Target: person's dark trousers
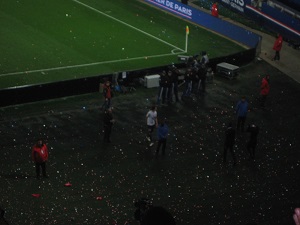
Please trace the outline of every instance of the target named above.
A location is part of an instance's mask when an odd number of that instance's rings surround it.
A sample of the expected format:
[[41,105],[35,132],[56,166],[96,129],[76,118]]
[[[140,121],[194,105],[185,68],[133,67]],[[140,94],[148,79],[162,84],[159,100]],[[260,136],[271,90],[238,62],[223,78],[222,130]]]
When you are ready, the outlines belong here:
[[173,94],[174,92],[176,102],[180,101],[179,100],[178,93],[178,82],[174,82],[173,87]]
[[247,149],[250,155],[250,158],[255,159],[255,151],[257,143],[254,141],[249,141],[247,144]]
[[234,146],[232,145],[225,145],[224,148],[223,163],[226,163],[227,154],[228,148],[231,154],[233,159],[234,165],[236,165],[236,159],[233,149]]
[[184,92],[182,93],[182,97],[189,97],[191,94],[192,85],[192,81],[188,81],[187,83],[186,81],[186,84]]
[[158,156],[161,146],[162,146],[162,155],[165,155],[166,142],[166,138],[161,138],[163,139],[160,139],[159,138],[157,147],[156,152],[156,156]]
[[168,88],[167,87],[163,87],[161,99],[162,99],[162,104],[166,104],[165,103],[168,91]]
[[274,60],[280,60],[280,52],[278,51],[275,52]]
[[237,131],[245,132],[244,131],[244,129],[246,117],[241,117],[239,116],[237,120]]
[[206,79],[201,79],[201,83],[202,91],[204,94],[206,90]]
[[111,104],[111,99],[106,99],[108,100],[105,100],[102,106],[102,109],[106,110],[106,109],[110,108]]
[[148,125],[148,132],[147,136],[151,142],[153,141],[152,136],[152,135],[155,125],[151,126]]
[[168,103],[172,103],[173,101],[173,84],[172,82],[171,86],[168,87],[167,94]]
[[191,92],[191,93],[196,94],[198,93],[198,85],[199,81],[192,81]]
[[112,127],[110,126],[105,126],[104,129],[104,142],[106,143],[110,143],[110,141],[111,143],[110,138]]
[[46,170],[46,163],[44,162],[40,163],[35,163],[36,167],[36,177],[39,178],[40,176],[40,168],[42,168],[42,173],[43,177],[47,177]]
[[165,89],[161,86],[159,86],[159,89],[157,99],[157,105],[160,105],[162,98],[163,89]]
[[266,102],[267,95],[261,95],[260,100],[260,106],[263,107],[265,106],[265,102]]

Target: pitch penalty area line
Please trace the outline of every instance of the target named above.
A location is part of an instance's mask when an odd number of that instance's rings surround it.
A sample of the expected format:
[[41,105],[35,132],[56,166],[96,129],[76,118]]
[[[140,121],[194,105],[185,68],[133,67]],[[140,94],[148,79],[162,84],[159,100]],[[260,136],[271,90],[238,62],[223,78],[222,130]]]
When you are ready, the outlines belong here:
[[[144,60],[152,58],[156,58],[163,57],[167,56],[174,55],[174,53],[167,53],[169,54],[165,54],[145,56],[131,58],[115,60],[104,61],[91,63],[82,64],[66,66],[56,67],[43,69],[33,70],[24,71],[20,72],[16,72],[10,73],[0,74],[0,77],[15,75],[30,74],[34,73],[38,73],[62,70],[68,69],[72,69],[76,68],[94,66],[101,65],[111,63],[123,62],[137,60]],[[176,54],[184,53],[184,51],[180,52],[179,52]]]

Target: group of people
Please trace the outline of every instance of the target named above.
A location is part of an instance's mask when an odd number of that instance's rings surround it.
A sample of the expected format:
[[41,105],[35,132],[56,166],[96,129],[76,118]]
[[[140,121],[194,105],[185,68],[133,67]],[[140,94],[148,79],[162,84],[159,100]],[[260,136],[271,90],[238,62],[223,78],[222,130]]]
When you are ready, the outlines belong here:
[[186,63],[186,69],[181,71],[173,65],[169,67],[167,73],[164,69],[160,75],[159,89],[157,99],[157,105],[164,104],[169,104],[174,102],[174,96],[176,103],[180,101],[178,93],[178,86],[179,76],[184,76],[184,80],[185,86],[184,90],[181,96],[181,100],[185,97],[190,97],[192,93],[197,94],[205,93],[206,89],[207,68],[209,61],[208,55],[207,55],[206,51],[202,51],[202,56],[200,60],[198,59],[198,55],[192,56],[194,57],[189,57]]
[[[239,132],[243,132],[245,131],[244,126],[248,109],[248,103],[244,97],[238,103],[236,108],[237,118],[237,126],[236,130],[233,126],[232,122],[229,122],[229,123],[225,132],[224,152],[223,153],[223,163],[226,163],[227,159],[227,153],[229,149],[233,159],[233,165],[235,166],[237,164],[237,160],[233,149],[235,144],[236,138],[236,131]],[[255,151],[257,144],[257,139],[259,132],[260,128],[254,123],[252,123],[247,126],[246,132],[249,132],[250,136],[246,146],[248,152],[251,159],[255,159]]]
[[173,96],[175,96],[175,101],[179,103],[178,90],[178,76],[180,76],[180,72],[179,71],[175,66],[170,66],[172,67],[169,67],[167,73],[164,69],[160,75],[159,87],[157,99],[157,105],[164,104],[168,103],[168,104],[173,102]]
[[[244,95],[238,102],[235,109],[237,117],[237,121],[236,130],[235,129],[230,121],[225,132],[224,152],[223,155],[223,162],[226,163],[228,149],[233,157],[233,163],[235,166],[237,162],[235,154],[233,149],[235,144],[236,136],[236,131],[241,132],[249,132],[249,139],[247,143],[247,149],[249,153],[249,157],[252,159],[255,159],[255,151],[257,144],[257,139],[260,128],[254,123],[249,124],[245,131],[245,122],[247,117],[248,110],[248,103]],[[266,99],[269,93],[270,89],[269,83],[270,75],[266,75],[262,80],[261,84],[260,99],[260,105],[263,109],[265,106]]]
[[[237,103],[236,107],[237,121],[237,125],[236,130],[233,126],[232,122],[229,123],[225,132],[225,141],[224,145],[223,162],[226,163],[227,157],[227,151],[229,150],[232,156],[233,160],[233,165],[236,165],[237,161],[233,148],[234,148],[236,137],[236,131],[238,132],[245,132],[245,123],[248,111],[248,103],[245,97],[241,97],[243,98]],[[257,139],[259,132],[260,128],[254,123],[252,123],[247,126],[246,132],[250,133],[250,136],[246,146],[249,153],[249,157],[252,159],[255,159],[255,151],[257,144]]]
[[[157,128],[157,141],[158,139],[157,145],[156,156],[158,156],[161,147],[162,149],[162,154],[165,155],[166,144],[168,133],[168,127],[163,118],[158,123],[157,114],[157,107],[153,105],[146,115],[146,122],[148,131],[146,139],[150,142],[149,146],[152,147],[154,144],[152,134],[155,128]],[[104,110],[103,122],[104,128],[104,132],[103,139],[104,143],[111,143],[110,137],[113,125],[115,122],[112,111],[113,109],[112,104],[112,100],[113,94],[111,85],[110,81],[106,81],[103,87],[102,94],[103,92],[104,102],[102,106]],[[177,87],[178,81],[178,71],[176,67],[172,66],[168,73],[168,78],[165,80],[163,76],[161,82],[165,83],[166,86],[163,86],[159,92],[169,93],[171,92],[167,91],[172,89],[172,93],[175,93],[176,101],[179,101],[178,96],[178,91]]]
[[154,145],[152,134],[155,128],[157,128],[157,146],[155,155],[157,158],[159,153],[161,146],[162,148],[162,155],[164,156],[165,154],[166,144],[169,131],[169,129],[164,119],[160,119],[160,121],[158,124],[157,112],[157,108],[156,106],[152,106],[150,110],[147,112],[146,117],[146,121],[148,130],[147,139],[150,143],[150,147]]

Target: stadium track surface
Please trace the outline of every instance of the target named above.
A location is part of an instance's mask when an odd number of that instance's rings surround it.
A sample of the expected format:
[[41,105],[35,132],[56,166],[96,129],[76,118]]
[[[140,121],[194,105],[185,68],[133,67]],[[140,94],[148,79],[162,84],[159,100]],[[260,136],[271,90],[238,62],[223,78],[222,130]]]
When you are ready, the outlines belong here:
[[[102,114],[100,109],[103,99],[99,93],[0,108],[0,128],[1,140],[0,175],[1,205],[6,211],[6,218],[10,225],[25,224],[86,224],[86,218],[93,224],[110,224],[117,217],[122,217],[117,221],[124,225],[126,213],[131,220],[135,209],[131,200],[141,197],[142,193],[153,199],[154,204],[163,205],[175,216],[179,225],[193,224],[198,225],[244,225],[248,222],[255,222],[259,225],[293,225],[292,218],[293,209],[300,206],[299,179],[300,166],[299,139],[299,84],[284,75],[300,80],[293,68],[298,65],[296,61],[300,53],[285,44],[282,50],[282,60],[278,62],[271,62],[273,37],[267,36],[263,41],[261,60],[241,69],[241,76],[236,80],[215,79],[214,84],[207,84],[208,94],[192,102],[182,102],[169,107],[163,106],[158,109],[159,115],[165,115],[168,119],[170,130],[179,140],[172,135],[168,140],[166,159],[155,160],[151,154],[155,150],[147,148],[144,133],[144,116],[151,102],[156,97],[157,89],[138,89],[137,94],[120,95],[113,100],[117,122],[113,130],[111,145],[102,145]],[[256,162],[249,161],[243,149],[244,135],[238,138],[236,151],[239,161],[237,168],[232,168],[230,161],[226,167],[222,165],[223,123],[235,118],[233,107],[242,94],[246,94],[250,101],[251,108],[247,123],[254,119],[261,125]],[[39,136],[46,138],[51,149],[48,171],[51,179],[38,181],[34,177],[34,168],[30,159],[30,147]],[[256,96],[259,89],[260,76],[266,71],[271,73],[271,92],[267,102],[267,110],[257,108]],[[63,184],[70,180],[73,185],[72,189],[64,189]],[[31,193],[42,193],[42,199],[33,199]],[[103,201],[96,201],[95,197],[100,193],[103,197]],[[157,191],[149,194],[148,189]],[[133,221],[132,225],[139,224]],[[189,138],[193,141],[191,146]],[[185,171],[184,176],[180,170]],[[129,129],[124,132],[124,127]],[[91,175],[86,175],[85,170]]]

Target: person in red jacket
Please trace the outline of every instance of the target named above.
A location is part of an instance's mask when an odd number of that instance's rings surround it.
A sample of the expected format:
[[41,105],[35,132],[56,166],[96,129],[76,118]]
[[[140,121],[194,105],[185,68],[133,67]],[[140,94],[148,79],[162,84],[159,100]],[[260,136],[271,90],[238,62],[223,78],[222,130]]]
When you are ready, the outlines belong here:
[[47,144],[44,144],[42,139],[39,139],[32,149],[32,158],[35,163],[36,167],[36,175],[37,179],[40,179],[40,168],[42,168],[42,173],[44,178],[48,178],[46,171],[46,162],[48,159],[49,154],[48,153],[48,149],[46,145]]
[[262,107],[266,106],[265,105],[265,102],[270,90],[269,82],[270,76],[271,75],[266,75],[262,80],[261,85],[261,89],[260,93],[261,97],[261,102],[260,102]]
[[215,17],[218,17],[219,16],[218,9],[218,4],[216,1],[212,6],[211,11],[211,15]]
[[104,104],[103,102],[102,108],[106,110],[111,107],[111,100],[113,96],[111,85],[110,81],[106,81],[103,88]]
[[280,60],[280,52],[282,47],[283,41],[283,39],[281,35],[279,34],[277,34],[277,39],[275,41],[273,48],[274,51],[275,49],[275,55],[273,59],[272,59],[273,61],[278,60]]

